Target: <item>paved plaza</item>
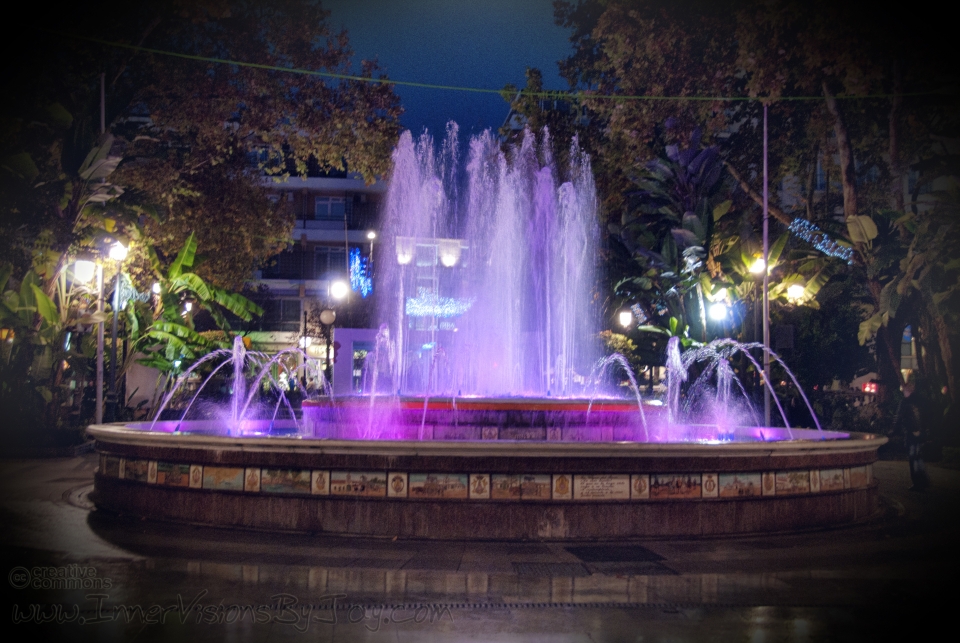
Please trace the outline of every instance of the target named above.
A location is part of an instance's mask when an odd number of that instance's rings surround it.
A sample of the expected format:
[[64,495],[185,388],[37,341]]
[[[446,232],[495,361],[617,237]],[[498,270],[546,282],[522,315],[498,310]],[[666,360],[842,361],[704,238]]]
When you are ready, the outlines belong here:
[[912,493],[905,461],[878,461],[874,466],[882,500],[882,513],[867,524],[837,529],[751,537],[659,539],[593,543],[408,541],[228,530],[155,522],[97,512],[88,498],[98,458],[92,454],[72,458],[0,461],[2,544],[5,572],[3,617],[12,640],[369,641],[752,641],[881,641],[903,631],[904,640],[928,640],[939,625],[952,623],[957,601],[958,544],[960,537],[960,471],[930,466],[933,488],[924,494]]

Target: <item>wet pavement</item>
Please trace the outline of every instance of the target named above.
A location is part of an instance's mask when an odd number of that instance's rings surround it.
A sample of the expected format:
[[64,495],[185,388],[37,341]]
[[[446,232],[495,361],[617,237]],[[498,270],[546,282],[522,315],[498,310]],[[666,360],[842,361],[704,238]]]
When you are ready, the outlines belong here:
[[960,471],[929,466],[933,487],[923,494],[910,492],[906,461],[882,461],[873,465],[882,497],[882,513],[868,523],[846,528],[751,537],[651,539],[597,543],[404,541],[230,530],[149,521],[95,511],[88,498],[98,459],[92,454],[74,458],[0,461],[0,532],[5,578],[1,617],[12,640],[369,641],[882,641],[901,631],[907,640],[926,640],[952,622],[959,593],[956,589],[960,540]]

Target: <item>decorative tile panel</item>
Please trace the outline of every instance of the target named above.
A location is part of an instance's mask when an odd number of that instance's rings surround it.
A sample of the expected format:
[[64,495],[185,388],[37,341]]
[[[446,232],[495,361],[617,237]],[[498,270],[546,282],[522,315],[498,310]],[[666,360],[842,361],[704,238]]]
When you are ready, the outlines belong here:
[[126,479],[141,482],[147,482],[149,471],[149,461],[145,460],[128,460],[124,459],[124,465],[123,478]]
[[157,461],[150,461],[148,467],[148,471],[147,482],[151,484],[157,484]]
[[548,474],[526,474],[521,477],[521,500],[547,500],[551,499],[551,476]]
[[518,500],[520,497],[520,475],[495,474],[491,476],[491,498],[496,499],[511,499]]
[[719,497],[727,498],[732,497],[761,496],[762,477],[760,473],[730,473],[730,474],[719,474]]
[[210,489],[236,491],[242,491],[244,488],[244,469],[237,467],[219,467],[207,466],[203,468],[203,478],[202,487],[205,489]]
[[649,499],[650,495],[650,477],[646,474],[636,474],[631,476],[631,499]]
[[264,493],[289,494],[309,494],[311,490],[311,470],[293,469],[269,469],[265,468],[261,470],[260,491]]
[[568,474],[554,474],[552,477],[551,497],[555,500],[568,500],[572,499],[572,486],[573,476]]
[[408,497],[409,488],[408,479],[408,474],[404,472],[389,472],[387,475],[388,480],[387,493],[388,497]]
[[704,473],[702,476],[702,497],[707,498],[716,498],[719,494],[719,490],[718,473]]
[[244,492],[259,492],[261,484],[261,473],[259,468],[245,468],[244,487]]
[[187,464],[173,463],[159,461],[157,465],[157,484],[171,486],[177,486],[188,487],[190,479],[190,471],[191,465]]
[[685,474],[652,474],[650,484],[650,499],[692,499],[701,497],[701,474],[683,473]]
[[868,471],[866,466],[850,467],[850,488],[866,488],[869,484],[869,480]]
[[824,469],[819,471],[820,487],[820,491],[835,491],[844,489],[844,474],[843,469]]
[[371,497],[382,497],[386,496],[387,481],[385,472],[378,472],[332,471],[331,476],[330,490],[332,495]]
[[810,489],[810,478],[809,471],[804,470],[802,471],[779,471],[775,473],[776,494],[809,493]]
[[329,495],[330,491],[330,472],[325,470],[314,470],[311,474],[311,494],[316,495]]
[[202,488],[203,466],[199,465],[190,465],[190,469],[189,488]]
[[581,500],[596,499],[601,500],[617,500],[630,498],[630,476],[626,474],[615,474],[581,475],[574,475],[574,500]]
[[445,498],[466,499],[468,495],[468,474],[432,473],[411,473],[409,477],[409,498]]
[[469,499],[489,499],[491,496],[491,486],[489,474],[471,474],[469,485]]
[[762,496],[775,495],[776,491],[775,474],[774,472],[764,472],[762,475]]

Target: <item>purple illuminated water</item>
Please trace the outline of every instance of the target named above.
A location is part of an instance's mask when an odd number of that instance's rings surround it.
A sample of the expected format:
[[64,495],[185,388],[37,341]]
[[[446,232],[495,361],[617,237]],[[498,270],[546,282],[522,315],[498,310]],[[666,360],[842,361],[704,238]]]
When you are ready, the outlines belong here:
[[378,266],[380,314],[397,346],[391,390],[413,395],[560,396],[583,395],[587,376],[600,354],[595,339],[599,326],[594,302],[598,237],[597,198],[588,157],[574,144],[569,153],[569,171],[562,176],[551,156],[548,132],[541,132],[540,142],[528,131],[520,144],[503,152],[500,141],[488,130],[470,140],[465,165],[461,168],[456,125],[451,124],[439,153],[426,133],[417,140],[405,131],[393,155],[394,166],[383,217],[385,257]]
[[[220,433],[228,435],[249,434],[264,430],[268,432],[283,410],[289,418],[297,417],[285,392],[297,388],[304,397],[307,392],[296,369],[291,368],[287,358],[296,355],[303,363],[304,374],[317,379],[319,388],[330,395],[332,390],[315,360],[310,359],[300,348],[289,348],[272,355],[257,351],[248,351],[244,345],[242,337],[236,336],[231,349],[218,349],[202,357],[176,379],[168,392],[164,395],[150,426],[151,430],[157,427],[159,418],[172,402],[178,402],[178,414],[182,420],[175,422],[178,428],[183,420],[196,422],[190,411],[204,411],[207,415],[212,408]],[[202,396],[206,387],[212,382],[219,381],[216,376],[228,366],[230,370],[229,404],[213,405],[204,402]],[[276,394],[276,400],[266,406],[259,402],[263,387]],[[206,364],[219,362],[207,376],[198,379],[193,376]],[[294,419],[295,428],[301,428]]]
[[[714,442],[844,438],[846,434],[822,431],[804,392],[800,390],[819,431],[792,429],[769,381],[785,428],[764,428],[730,362],[740,352],[760,371],[751,351],[763,346],[722,339],[681,353],[677,337],[668,341],[666,401],[642,400],[635,376],[622,354],[599,358],[596,265],[599,238],[597,200],[589,159],[573,142],[563,176],[551,156],[548,132],[525,134],[520,144],[505,150],[490,131],[470,139],[465,162],[461,163],[457,127],[451,124],[439,151],[428,134],[415,139],[405,131],[393,154],[394,167],[383,214],[382,256],[378,260],[377,288],[382,322],[363,369],[362,386],[367,397],[335,401],[318,365],[295,347],[272,356],[247,350],[238,337],[232,350],[213,351],[187,370],[164,399],[156,416],[175,399],[180,399],[186,422],[152,422],[145,428],[239,435],[297,434],[301,437],[371,440],[447,440],[532,439],[569,441]],[[302,387],[300,378],[309,374],[321,381],[321,399],[304,402],[302,420],[277,421],[282,408],[296,416],[282,389],[269,409],[256,402],[263,387]],[[232,396],[213,420],[190,420],[190,410],[219,370],[232,366]],[[632,400],[613,401],[597,385],[615,368],[627,376]],[[199,366],[220,361],[211,375],[184,397],[183,390]],[[300,366],[290,369],[285,358],[293,354]]]

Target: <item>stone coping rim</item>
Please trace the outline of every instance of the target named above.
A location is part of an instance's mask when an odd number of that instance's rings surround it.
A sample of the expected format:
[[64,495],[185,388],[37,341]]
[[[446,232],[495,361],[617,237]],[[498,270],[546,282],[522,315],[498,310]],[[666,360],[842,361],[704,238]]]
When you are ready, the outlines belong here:
[[101,443],[116,443],[133,446],[191,449],[208,449],[249,452],[279,452],[311,454],[355,454],[376,456],[543,457],[689,457],[781,456],[829,452],[836,454],[874,450],[887,443],[889,438],[872,434],[852,432],[844,439],[805,440],[801,439],[777,441],[711,444],[691,443],[585,442],[506,440],[486,440],[476,441],[346,440],[288,437],[236,437],[189,434],[185,435],[131,429],[122,424],[102,424],[88,426],[87,434]]

